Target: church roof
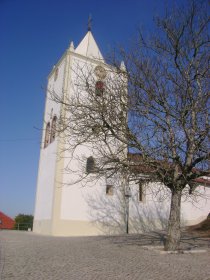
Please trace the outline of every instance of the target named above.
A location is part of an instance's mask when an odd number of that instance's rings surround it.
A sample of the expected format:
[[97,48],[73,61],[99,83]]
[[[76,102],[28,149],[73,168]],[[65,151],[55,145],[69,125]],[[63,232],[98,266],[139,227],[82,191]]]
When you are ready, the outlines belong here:
[[0,210],[0,229],[13,229],[15,224],[15,221],[13,219],[6,215],[2,212]]
[[94,59],[104,61],[104,59],[101,53],[93,36],[91,32],[92,31],[88,31],[87,33],[75,50],[75,53],[77,53],[84,56]]

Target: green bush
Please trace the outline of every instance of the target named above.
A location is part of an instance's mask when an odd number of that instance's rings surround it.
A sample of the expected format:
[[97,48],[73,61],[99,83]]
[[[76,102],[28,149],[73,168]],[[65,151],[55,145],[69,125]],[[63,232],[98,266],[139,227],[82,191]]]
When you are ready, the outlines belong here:
[[30,229],[32,230],[33,224],[33,215],[30,215],[20,214],[15,217],[15,222],[14,229],[19,230],[23,230],[28,231],[26,230]]

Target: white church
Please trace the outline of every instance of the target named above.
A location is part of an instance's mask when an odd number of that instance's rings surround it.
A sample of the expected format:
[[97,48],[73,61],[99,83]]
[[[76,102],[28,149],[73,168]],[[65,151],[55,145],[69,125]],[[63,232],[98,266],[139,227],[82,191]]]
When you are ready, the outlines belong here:
[[[41,144],[34,218],[33,232],[41,234],[59,236],[80,236],[110,234],[119,234],[129,232],[134,233],[166,227],[169,211],[169,200],[164,201],[141,186],[133,184],[130,188],[129,196],[117,186],[118,180],[110,182],[104,177],[99,180],[92,181],[85,184],[83,180],[78,180],[78,175],[75,171],[80,164],[76,156],[69,161],[71,154],[60,135],[56,133],[56,124],[60,116],[64,111],[65,102],[65,98],[72,95],[77,89],[77,79],[75,67],[82,64],[89,65],[94,69],[95,78],[99,80],[99,88],[106,79],[106,73],[107,65],[90,30],[89,30],[77,47],[72,43],[54,67],[48,77],[47,91],[43,125],[43,132]],[[186,224],[194,224],[206,218],[210,210],[210,184],[208,180],[201,180],[198,187],[199,191],[206,194],[205,197],[199,196],[192,201],[182,201],[182,221]],[[91,164],[93,152],[92,148],[82,145],[77,147],[76,155],[82,155],[85,160]],[[56,94],[64,99],[64,104],[55,102],[51,97],[50,92],[56,92]],[[68,172],[64,171],[68,165]],[[60,155],[62,150],[62,158]]]

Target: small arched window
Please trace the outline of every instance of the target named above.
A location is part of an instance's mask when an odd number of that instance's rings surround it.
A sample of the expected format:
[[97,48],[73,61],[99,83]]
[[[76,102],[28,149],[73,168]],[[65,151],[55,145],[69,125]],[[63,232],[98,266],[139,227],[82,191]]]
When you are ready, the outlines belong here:
[[87,158],[86,167],[86,172],[87,174],[95,172],[95,161],[93,157],[91,156]]
[[45,133],[44,147],[45,149],[48,145],[50,141],[50,122],[48,122],[46,126]]
[[96,96],[102,97],[101,96],[103,95],[104,91],[104,82],[102,81],[97,81],[95,85],[95,92]]
[[56,128],[57,118],[55,115],[52,120],[51,129],[50,139],[50,143],[51,143],[55,140],[56,132]]

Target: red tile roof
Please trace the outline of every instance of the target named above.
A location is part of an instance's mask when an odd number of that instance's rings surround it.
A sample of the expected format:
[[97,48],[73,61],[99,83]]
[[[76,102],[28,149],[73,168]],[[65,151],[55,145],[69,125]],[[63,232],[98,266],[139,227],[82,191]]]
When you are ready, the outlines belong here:
[[[141,154],[136,154],[128,153],[128,158],[130,161],[134,163],[135,164],[131,167],[134,172],[140,172],[148,175],[155,171],[151,166],[147,166],[143,164],[142,165],[143,159],[143,158]],[[207,174],[208,172],[208,178],[202,177],[197,178],[192,181],[194,182],[205,186],[209,186],[210,188],[210,176],[209,178],[210,173],[208,169]],[[161,161],[159,161],[159,162],[163,168],[164,166],[167,168],[169,166],[167,162]],[[196,172],[196,170],[194,167],[193,171]],[[140,164],[137,163],[140,162]]]
[[210,179],[202,178],[203,177],[199,178],[198,178],[194,180],[196,183],[208,186],[210,186]]
[[15,221],[11,218],[6,215],[2,212],[0,212],[0,229],[13,229],[15,224]]

